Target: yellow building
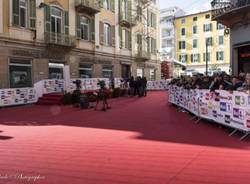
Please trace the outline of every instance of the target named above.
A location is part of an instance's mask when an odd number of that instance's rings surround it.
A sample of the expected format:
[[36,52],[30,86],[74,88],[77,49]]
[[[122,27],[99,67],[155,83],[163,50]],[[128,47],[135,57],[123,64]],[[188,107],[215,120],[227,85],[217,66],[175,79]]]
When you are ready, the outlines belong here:
[[230,41],[229,30],[222,25],[216,22],[211,20],[211,12],[209,11],[198,13],[175,18],[176,46],[176,59],[181,62],[186,64],[186,73],[206,73],[206,59],[208,62],[208,74],[218,71],[224,71],[229,73],[230,53]]
[[8,88],[31,87],[36,83],[45,79],[65,79],[65,76],[72,79],[81,78],[127,78],[131,76],[139,76],[143,75],[150,79],[159,79],[161,75],[159,60],[157,50],[159,50],[157,38],[158,16],[158,1],[146,0],[56,0],[0,0],[0,88]]

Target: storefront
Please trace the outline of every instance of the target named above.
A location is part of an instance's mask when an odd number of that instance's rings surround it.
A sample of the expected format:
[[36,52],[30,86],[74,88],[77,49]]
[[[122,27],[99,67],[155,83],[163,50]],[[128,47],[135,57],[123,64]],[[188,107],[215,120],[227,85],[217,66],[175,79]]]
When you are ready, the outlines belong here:
[[247,45],[245,46],[240,47],[236,50],[238,50],[238,68],[239,73],[243,72],[245,73],[249,73],[250,71],[250,45]]

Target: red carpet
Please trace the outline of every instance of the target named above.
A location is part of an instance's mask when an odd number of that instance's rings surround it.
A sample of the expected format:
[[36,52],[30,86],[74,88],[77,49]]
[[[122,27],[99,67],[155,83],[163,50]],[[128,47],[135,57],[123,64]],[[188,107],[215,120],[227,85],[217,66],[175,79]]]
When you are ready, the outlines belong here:
[[[195,124],[187,113],[177,112],[176,108],[167,104],[167,98],[165,92],[151,92],[147,98],[127,98],[111,100],[112,109],[107,112],[74,109],[70,107],[56,106],[31,106],[0,109],[0,184],[20,184],[27,183],[50,184],[204,184],[247,184],[250,180],[250,140],[239,142],[239,135],[229,138],[227,130],[216,125],[205,123]],[[41,176],[35,182],[27,176]]]

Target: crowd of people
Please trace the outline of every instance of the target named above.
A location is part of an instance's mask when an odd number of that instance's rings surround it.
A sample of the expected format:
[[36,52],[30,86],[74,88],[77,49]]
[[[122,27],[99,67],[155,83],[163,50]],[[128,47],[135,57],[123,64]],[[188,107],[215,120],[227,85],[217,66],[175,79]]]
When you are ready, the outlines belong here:
[[146,97],[147,95],[147,81],[146,77],[138,77],[134,78],[132,75],[132,77],[128,79],[124,79],[122,82],[122,87],[120,88],[127,89],[127,92],[129,96],[131,96]]
[[223,72],[221,73],[217,73],[212,76],[206,76],[202,74],[198,74],[193,76],[181,76],[180,78],[172,79],[170,83],[170,84],[175,85],[182,87],[186,89],[208,89],[212,91],[219,90],[231,90],[231,91],[235,90],[242,91],[246,90],[250,90],[250,73],[244,74],[246,73],[241,73],[237,76],[231,76]]

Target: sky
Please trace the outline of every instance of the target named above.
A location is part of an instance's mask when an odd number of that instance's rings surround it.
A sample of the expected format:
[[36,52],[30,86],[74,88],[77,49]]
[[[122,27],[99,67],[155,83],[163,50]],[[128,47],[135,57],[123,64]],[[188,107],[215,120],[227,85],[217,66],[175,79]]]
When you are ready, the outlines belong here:
[[186,13],[190,14],[199,12],[208,10],[212,7],[211,6],[210,4],[211,0],[160,0],[160,9],[168,8],[169,7],[173,6],[177,6],[183,9]]

